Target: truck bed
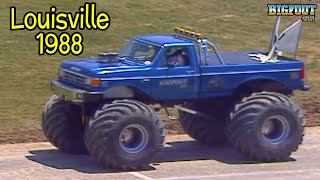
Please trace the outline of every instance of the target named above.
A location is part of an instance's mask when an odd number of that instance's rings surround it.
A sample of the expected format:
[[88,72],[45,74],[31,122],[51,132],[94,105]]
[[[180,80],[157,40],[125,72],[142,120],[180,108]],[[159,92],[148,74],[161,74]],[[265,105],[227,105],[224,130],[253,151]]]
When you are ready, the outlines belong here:
[[[261,51],[240,51],[238,52],[221,52],[220,55],[222,56],[223,60],[226,64],[258,64],[262,62],[255,60],[254,60],[248,55],[251,54],[259,54],[257,53],[265,54],[265,52]],[[219,65],[221,64],[218,58],[215,53],[209,52],[207,55],[207,65]],[[294,60],[282,56],[279,56],[279,60],[283,61]]]

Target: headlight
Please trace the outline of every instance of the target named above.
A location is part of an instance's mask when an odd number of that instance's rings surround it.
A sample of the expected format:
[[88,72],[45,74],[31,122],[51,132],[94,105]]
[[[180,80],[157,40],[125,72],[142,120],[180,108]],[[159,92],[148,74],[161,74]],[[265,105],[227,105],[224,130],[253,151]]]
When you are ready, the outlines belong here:
[[99,87],[101,84],[101,80],[98,78],[90,78],[86,79],[86,84],[94,87]]

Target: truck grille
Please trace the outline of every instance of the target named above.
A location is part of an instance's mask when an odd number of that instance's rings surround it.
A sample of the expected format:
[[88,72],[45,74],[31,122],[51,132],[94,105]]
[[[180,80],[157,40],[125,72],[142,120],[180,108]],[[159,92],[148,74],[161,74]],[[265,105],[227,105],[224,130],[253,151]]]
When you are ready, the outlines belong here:
[[77,85],[80,86],[84,86],[82,87],[86,86],[86,77],[80,75],[67,71],[59,70],[62,71],[63,71],[63,75],[61,76],[62,80],[63,80],[71,84]]

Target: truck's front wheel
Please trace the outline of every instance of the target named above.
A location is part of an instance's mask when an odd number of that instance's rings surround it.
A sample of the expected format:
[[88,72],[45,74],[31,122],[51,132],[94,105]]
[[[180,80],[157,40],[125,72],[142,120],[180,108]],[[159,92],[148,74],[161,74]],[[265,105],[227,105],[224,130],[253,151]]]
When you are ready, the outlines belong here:
[[81,122],[81,110],[78,106],[63,100],[63,99],[56,95],[53,95],[47,103],[44,111],[42,115],[42,129],[44,134],[48,141],[58,148],[60,150],[67,153],[71,153],[75,154],[82,153],[87,153],[86,148],[84,142],[84,126]]
[[88,124],[86,131],[86,143],[89,153],[91,154],[99,161],[107,167],[125,170],[137,170],[142,169],[147,166],[155,155],[162,149],[165,135],[164,124],[154,111],[144,104],[133,100],[119,100],[112,103],[104,105],[102,109],[98,110]]
[[230,120],[228,120],[227,127],[230,139],[233,145],[243,153],[253,160],[265,161],[284,160],[288,159],[292,152],[298,149],[299,144],[302,143],[304,132],[304,124],[303,115],[299,107],[294,102],[284,95],[272,92],[262,92],[260,93],[255,93],[248,97],[243,99],[241,103],[235,106],[235,110],[231,113]]
[[211,145],[223,145],[226,141],[225,123],[226,123],[227,108],[222,108],[215,106],[211,104],[203,104],[185,103],[182,107],[194,110],[199,111],[206,114],[209,118],[206,118],[195,115],[179,110],[179,119],[182,126],[185,132],[191,137],[197,141],[204,144]]

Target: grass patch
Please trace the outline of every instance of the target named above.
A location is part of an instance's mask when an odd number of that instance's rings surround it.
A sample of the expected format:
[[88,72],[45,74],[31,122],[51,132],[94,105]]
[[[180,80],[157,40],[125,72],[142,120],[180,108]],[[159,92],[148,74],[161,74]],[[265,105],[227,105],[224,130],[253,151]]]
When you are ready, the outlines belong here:
[[[107,1],[101,0],[95,0],[98,9],[108,12],[111,17],[111,27],[106,31],[80,31],[84,36],[84,53],[79,56],[61,56],[57,54],[53,56],[38,56],[38,42],[33,38],[39,31],[9,31],[9,6],[16,6],[18,23],[22,21],[23,14],[28,11],[47,12],[51,5],[55,5],[59,11],[76,12],[85,1],[63,0],[52,1],[44,0],[30,0],[26,1],[10,0],[3,0],[0,4],[0,22],[1,26],[0,35],[0,75],[1,79],[0,88],[0,121],[2,125],[0,129],[10,128],[14,126],[35,126],[40,127],[39,121],[43,107],[50,96],[49,81],[56,78],[59,64],[64,60],[94,56],[103,51],[113,51],[117,50],[135,35],[149,33],[172,33],[174,26],[188,26],[200,31],[207,37],[213,40],[222,51],[230,51],[260,49],[267,49],[275,18],[267,16],[267,4],[273,1],[240,1],[226,0],[222,1],[216,0],[200,0],[196,2],[192,0],[139,0],[135,1],[127,0],[120,1],[112,0]],[[320,80],[318,76],[320,67],[319,62],[320,53],[319,49],[320,39],[320,18],[315,22],[304,23],[298,57],[305,60],[308,68],[308,78],[313,88],[310,93],[300,93],[298,101],[305,103],[314,103],[318,97]],[[300,1],[300,3],[309,3],[313,1]],[[289,18],[289,22],[296,18]],[[292,1],[281,1],[283,3]]]

